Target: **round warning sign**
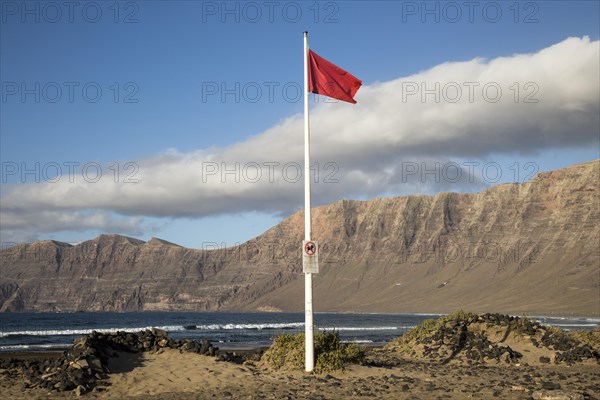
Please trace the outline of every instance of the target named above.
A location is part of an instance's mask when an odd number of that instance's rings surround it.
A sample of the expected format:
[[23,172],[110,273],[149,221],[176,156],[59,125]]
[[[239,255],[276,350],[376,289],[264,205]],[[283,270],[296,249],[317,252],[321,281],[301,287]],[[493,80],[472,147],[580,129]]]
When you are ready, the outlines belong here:
[[309,256],[314,256],[317,250],[317,247],[315,243],[311,241],[309,241],[305,243],[304,248],[305,253]]
[[304,273],[319,273],[318,262],[318,243],[315,241],[303,241],[302,248],[303,270]]

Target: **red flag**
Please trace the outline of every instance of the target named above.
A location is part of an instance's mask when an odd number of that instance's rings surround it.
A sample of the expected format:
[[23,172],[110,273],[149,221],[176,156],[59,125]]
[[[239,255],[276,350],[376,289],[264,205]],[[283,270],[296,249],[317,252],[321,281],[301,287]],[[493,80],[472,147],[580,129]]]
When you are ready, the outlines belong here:
[[356,102],[353,98],[363,82],[346,71],[321,57],[309,48],[308,65],[309,92],[323,95],[340,100],[356,104]]

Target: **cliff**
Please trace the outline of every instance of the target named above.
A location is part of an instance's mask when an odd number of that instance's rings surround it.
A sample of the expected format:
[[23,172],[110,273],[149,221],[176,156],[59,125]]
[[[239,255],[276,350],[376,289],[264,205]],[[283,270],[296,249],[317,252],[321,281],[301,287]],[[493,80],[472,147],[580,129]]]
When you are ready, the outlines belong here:
[[[475,194],[441,193],[434,196],[417,196],[382,198],[366,201],[340,201],[313,210],[313,236],[320,244],[320,273],[314,276],[315,311],[398,312],[446,312],[461,308],[475,311],[540,314],[600,315],[600,159],[556,171],[541,173],[527,183],[499,185]],[[43,241],[11,247],[0,252],[0,311],[10,311],[209,310],[270,310],[299,311],[303,309],[304,283],[299,246],[303,237],[303,212],[298,212],[256,238],[236,247],[206,251],[185,248],[156,238],[146,242],[117,235],[103,235],[75,246],[55,241]]]

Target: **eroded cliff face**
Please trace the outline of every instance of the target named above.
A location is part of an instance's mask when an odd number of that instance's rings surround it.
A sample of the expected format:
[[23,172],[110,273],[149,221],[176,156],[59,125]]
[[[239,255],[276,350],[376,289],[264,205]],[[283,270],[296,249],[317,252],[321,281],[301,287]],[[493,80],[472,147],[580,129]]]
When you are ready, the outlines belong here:
[[[313,236],[320,244],[320,273],[314,276],[315,311],[414,312],[445,312],[460,308],[478,311],[521,313],[600,315],[600,164],[599,160],[541,174],[528,183],[500,185],[476,194],[443,193],[433,196],[416,196],[376,199],[368,201],[340,201],[313,210]],[[1,252],[0,289],[0,311],[147,310],[302,310],[304,284],[299,246],[303,237],[303,212],[298,212],[258,237],[237,247],[207,251],[186,248],[158,239],[146,242],[117,235],[103,235],[75,246],[53,241],[43,241],[9,248]]]

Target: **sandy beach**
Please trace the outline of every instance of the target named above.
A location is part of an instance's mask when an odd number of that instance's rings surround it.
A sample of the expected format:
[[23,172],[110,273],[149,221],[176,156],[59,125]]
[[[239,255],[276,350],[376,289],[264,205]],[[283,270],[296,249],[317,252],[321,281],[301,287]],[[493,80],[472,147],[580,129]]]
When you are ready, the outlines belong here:
[[94,399],[421,399],[455,399],[588,400],[600,398],[600,331],[569,332],[528,319],[496,314],[480,315],[459,311],[450,315],[426,321],[383,347],[362,348],[354,344],[343,344],[335,333],[317,333],[315,337],[315,372],[304,372],[304,337],[300,333],[276,336],[271,347],[234,352],[219,350],[208,341],[176,340],[160,329],[145,330],[138,333],[119,332],[107,333],[92,332],[75,340],[70,348],[63,352],[33,353],[0,353],[0,399],[59,399],[75,397]]
[[[91,399],[356,399],[464,399],[468,398],[491,399],[596,399],[600,397],[600,366],[593,361],[575,365],[503,365],[469,366],[458,363],[442,364],[403,358],[383,349],[370,349],[365,365],[353,365],[342,371],[319,374],[309,374],[302,372],[266,371],[250,361],[243,364],[219,361],[214,357],[190,353],[182,353],[178,350],[166,349],[151,353],[121,353],[110,361],[111,372],[108,379],[101,382],[95,390],[82,396]],[[56,399],[75,397],[71,392],[60,393],[37,388],[24,388],[24,381],[0,371],[0,394],[3,399]],[[45,357],[42,353],[35,357]]]

